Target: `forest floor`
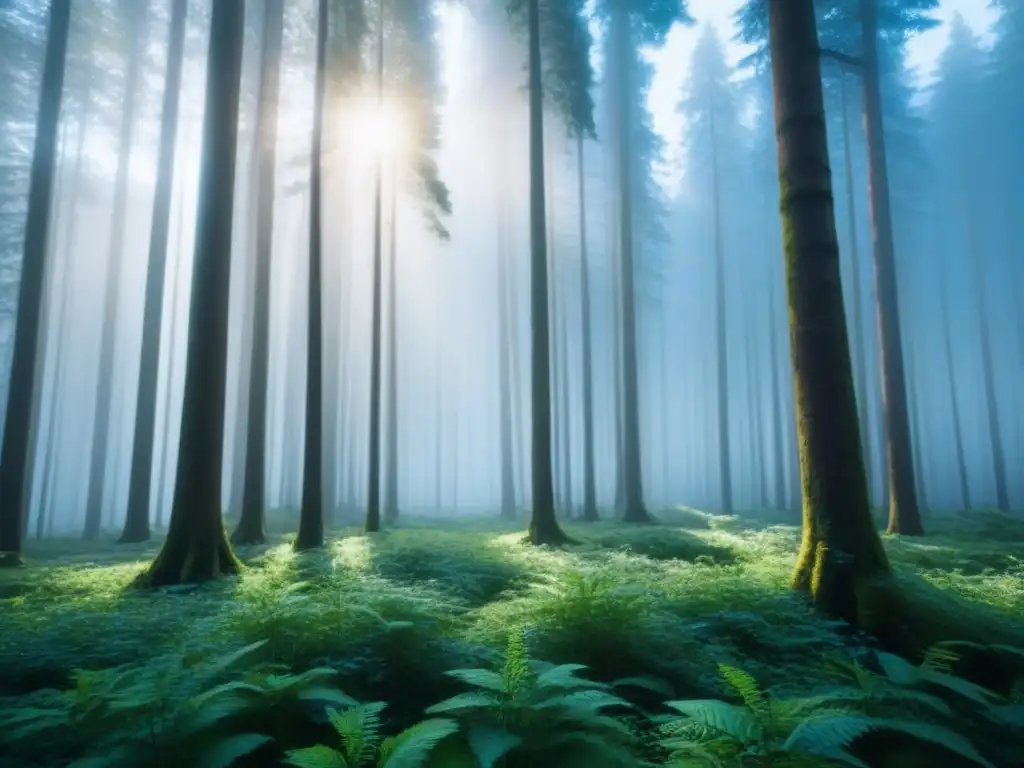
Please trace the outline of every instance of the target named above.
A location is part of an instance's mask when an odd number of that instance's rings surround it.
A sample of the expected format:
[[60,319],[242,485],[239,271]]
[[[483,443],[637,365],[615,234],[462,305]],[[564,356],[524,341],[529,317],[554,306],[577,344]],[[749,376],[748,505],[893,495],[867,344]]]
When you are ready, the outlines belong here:
[[[353,528],[333,532],[325,551],[296,555],[290,545],[293,535],[273,531],[268,544],[237,551],[247,567],[239,577],[208,584],[141,593],[125,589],[158,550],[158,540],[144,545],[88,544],[78,541],[29,542],[24,569],[0,572],[0,766],[60,766],[97,749],[111,754],[120,740],[150,740],[148,765],[189,766],[182,756],[169,757],[184,736],[180,699],[198,692],[176,685],[211,660],[219,674],[233,665],[236,681],[249,680],[256,665],[277,675],[260,678],[263,692],[309,683],[287,675],[321,667],[339,689],[359,701],[386,701],[385,732],[423,720],[424,709],[467,688],[445,671],[483,667],[501,671],[509,638],[521,629],[530,658],[588,666],[582,674],[607,682],[629,677],[613,690],[647,713],[663,712],[665,699],[737,699],[719,665],[745,670],[776,698],[803,696],[850,683],[852,659],[872,667],[869,641],[817,616],[787,585],[801,536],[795,525],[677,510],[663,513],[659,525],[632,527],[613,522],[565,525],[579,545],[560,550],[530,547],[520,531],[489,520],[450,522],[409,518],[392,530],[370,537]],[[1012,624],[1024,619],[1024,522],[985,513],[930,521],[928,538],[886,537],[886,548],[896,568]],[[1024,704],[999,703],[1021,721],[1014,737],[1003,726],[991,738],[992,713],[977,717],[954,711],[955,731],[971,739],[993,765],[1019,765]],[[320,725],[312,737],[294,729],[241,762],[205,761],[209,765],[276,765],[282,749],[327,740]],[[666,758],[647,728],[646,745],[633,754],[660,763]],[[977,765],[947,752],[920,765]],[[544,766],[535,756],[521,764]]]

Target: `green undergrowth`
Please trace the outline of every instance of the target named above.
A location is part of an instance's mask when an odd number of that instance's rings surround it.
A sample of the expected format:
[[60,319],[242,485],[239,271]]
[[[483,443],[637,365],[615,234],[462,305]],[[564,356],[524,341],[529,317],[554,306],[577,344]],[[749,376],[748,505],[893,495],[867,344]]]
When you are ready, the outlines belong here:
[[[112,680],[134,681],[139,690],[179,672],[160,699],[160,734],[196,727],[189,706],[207,694],[196,682],[203,665],[246,649],[226,678],[209,677],[209,687],[247,680],[259,702],[291,684],[297,717],[309,715],[310,727],[291,727],[291,742],[250,711],[228,715],[236,748],[253,748],[236,765],[277,765],[291,751],[317,744],[338,751],[338,727],[371,726],[381,731],[369,766],[400,748],[399,759],[419,743],[444,746],[465,730],[462,709],[452,710],[400,742],[382,740],[430,719],[429,708],[466,692],[467,681],[450,670],[501,669],[507,660],[509,638],[521,637],[529,657],[549,663],[585,665],[585,677],[626,703],[609,705],[611,714],[629,725],[620,745],[637,760],[670,760],[658,719],[670,713],[665,701],[730,701],[738,694],[722,668],[740,670],[781,701],[823,695],[842,683],[837,664],[876,664],[869,641],[815,615],[787,586],[799,539],[799,529],[771,519],[745,522],[682,508],[661,513],[659,525],[632,527],[610,522],[565,526],[579,545],[559,550],[525,544],[522,533],[488,519],[454,524],[407,519],[396,529],[369,537],[352,528],[335,532],[322,552],[294,554],[289,534],[273,534],[268,545],[239,549],[245,572],[220,582],[141,593],[127,587],[158,549],[156,543],[126,547],[57,541],[26,551],[26,568],[0,571],[0,711],[67,709],[71,690],[89,718],[59,723],[63,737],[6,744],[0,732],[0,754],[12,754],[11,766],[62,765],[100,742],[82,723],[99,729],[96,701],[123,695]],[[976,609],[1013,632],[1024,613],[1024,538],[1011,523],[1004,536],[989,514],[975,519],[954,518],[936,525],[937,535],[922,539],[887,537],[886,546],[901,577],[951,596],[964,611]],[[746,750],[722,745],[690,721],[684,729],[688,750],[712,754],[680,765],[724,765]],[[992,713],[971,712],[944,726],[983,745],[988,760],[999,766],[1003,749],[989,737]],[[847,726],[872,731],[867,711],[855,707]],[[598,723],[589,738],[609,740],[616,727]],[[194,748],[208,748],[208,732],[198,729]],[[1006,650],[1007,677],[1013,676],[1018,658]],[[81,692],[89,678],[104,694]],[[344,693],[320,699],[324,687]],[[769,745],[780,750],[788,734]],[[574,709],[557,715],[572,721]]]

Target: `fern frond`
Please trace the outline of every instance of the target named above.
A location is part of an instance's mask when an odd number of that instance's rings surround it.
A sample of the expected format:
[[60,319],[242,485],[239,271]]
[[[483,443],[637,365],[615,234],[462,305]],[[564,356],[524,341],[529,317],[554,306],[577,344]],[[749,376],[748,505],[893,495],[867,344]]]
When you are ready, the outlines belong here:
[[723,664],[719,664],[719,672],[723,679],[738,693],[749,708],[759,713],[766,711],[767,704],[759,684],[750,674],[741,669]]
[[557,688],[562,689],[581,688],[604,689],[609,687],[607,684],[578,677],[575,673],[587,669],[586,665],[576,664],[563,664],[548,669],[540,673],[535,682],[535,686],[541,688]]
[[199,754],[194,764],[203,768],[228,768],[237,760],[256,751],[273,740],[268,736],[263,734],[249,733],[241,733],[217,739]]
[[735,740],[745,744],[759,742],[764,736],[762,727],[755,715],[746,707],[733,705],[717,700],[685,700],[665,702],[665,704],[698,722]]
[[895,731],[903,733],[925,742],[940,746],[958,755],[974,762],[983,768],[995,768],[994,764],[981,755],[968,739],[944,727],[928,723],[896,719],[874,720],[874,727]]
[[502,705],[501,700],[497,697],[489,694],[477,692],[467,692],[453,697],[425,709],[425,714],[455,713],[453,712],[477,709],[499,709]]
[[921,666],[922,670],[927,671],[943,673],[951,673],[956,662],[960,660],[960,655],[951,649],[940,645],[934,645],[925,651],[923,660]]
[[507,691],[506,679],[504,675],[485,669],[474,668],[470,669],[458,669],[445,672],[447,676],[452,677],[474,687],[498,693],[503,693]]
[[506,654],[506,659],[502,674],[505,693],[514,698],[527,686],[532,675],[529,665],[529,660],[525,645],[525,631],[521,628],[509,633]]
[[412,726],[396,736],[386,739],[381,743],[379,768],[421,768],[427,761],[432,750],[444,739],[458,731],[458,723],[449,719],[430,719]]
[[350,765],[342,753],[324,745],[319,745],[301,749],[288,751],[283,761],[285,765],[295,766],[295,768],[358,768]]
[[341,739],[342,750],[348,762],[357,768],[365,763],[376,752],[379,742],[380,714],[387,704],[379,702],[358,705],[341,712],[332,709],[327,712],[329,720]]
[[506,755],[523,743],[523,738],[503,728],[497,728],[482,726],[472,726],[466,732],[466,740],[480,768],[491,768]]

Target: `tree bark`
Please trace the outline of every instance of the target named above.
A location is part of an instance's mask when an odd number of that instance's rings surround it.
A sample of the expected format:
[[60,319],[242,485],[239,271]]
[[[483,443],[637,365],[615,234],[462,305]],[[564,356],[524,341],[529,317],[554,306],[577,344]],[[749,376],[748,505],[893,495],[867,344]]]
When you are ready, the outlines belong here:
[[150,536],[149,520],[155,439],[156,405],[159,372],[161,331],[171,204],[174,181],[174,165],[188,2],[183,0],[173,4],[170,23],[167,68],[161,118],[161,133],[146,278],[146,287],[136,411],[127,512],[124,527],[119,542],[124,543],[147,541]]
[[560,527],[555,515],[552,467],[551,396],[549,306],[545,189],[542,61],[541,57],[539,0],[528,0],[530,196],[531,284],[530,288],[531,308],[532,362],[531,376],[532,466],[532,511],[529,532],[530,542],[536,545],[566,543],[568,538]]
[[138,86],[144,64],[145,38],[144,32],[146,8],[142,3],[128,3],[131,16],[125,20],[126,28],[125,86],[123,97],[112,219],[112,233],[108,253],[105,279],[100,290],[100,298],[103,315],[94,424],[90,457],[90,467],[83,539],[94,540],[99,536],[102,523],[104,495],[109,468],[111,409],[116,381],[116,355],[127,208],[129,191],[129,172],[133,150],[133,136]]
[[956,463],[961,492],[962,509],[969,511],[972,507],[969,477],[967,472],[958,394],[956,382],[956,370],[953,359],[950,327],[948,275],[945,266],[944,253],[939,259],[939,273],[945,366],[949,391]]
[[813,0],[770,0],[770,38],[776,109],[775,114],[789,308],[792,363],[794,374],[803,500],[803,539],[793,580],[794,588],[808,593],[822,612],[858,625],[866,609],[867,590],[874,579],[889,575],[889,564],[871,518],[861,448],[841,282]]
[[232,536],[232,542],[237,545],[259,544],[265,541],[266,442],[270,320],[270,290],[274,224],[274,201],[276,189],[278,106],[280,87],[280,64],[283,33],[284,0],[266,0],[265,7],[256,139],[258,163],[257,217],[256,228],[252,342],[247,409],[247,438],[241,508],[238,524]]
[[56,167],[57,143],[70,24],[71,0],[52,0],[50,5],[47,42],[45,50],[30,180],[10,378],[0,458],[0,566],[16,566],[21,564],[22,524],[31,490],[26,474],[28,455],[32,448],[31,419],[39,347],[38,343],[46,267],[47,236],[51,211]]
[[171,519],[166,540],[154,563],[135,582],[140,586],[160,586],[203,581],[239,571],[240,565],[225,534],[221,513],[228,323],[234,186],[244,25],[244,5],[236,0],[213,0],[206,86],[203,139],[188,346],[180,446]]

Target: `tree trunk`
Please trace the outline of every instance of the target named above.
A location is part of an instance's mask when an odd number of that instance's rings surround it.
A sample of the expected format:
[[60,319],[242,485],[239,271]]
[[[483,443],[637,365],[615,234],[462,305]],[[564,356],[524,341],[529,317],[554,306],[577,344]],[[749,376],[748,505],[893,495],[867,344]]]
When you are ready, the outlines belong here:
[[561,472],[560,476],[562,485],[562,513],[566,519],[572,519],[573,515],[571,450],[571,434],[568,339],[567,305],[565,295],[558,303],[558,313],[556,320],[558,326],[556,331],[559,335],[558,355],[559,379],[559,409],[561,413],[560,459],[559,463]]
[[857,624],[867,608],[864,603],[871,580],[889,574],[889,564],[871,518],[858,429],[856,405],[840,278],[839,253],[835,225],[813,0],[770,0],[770,38],[775,96],[781,200],[789,307],[791,348],[795,387],[803,497],[803,540],[793,580],[794,588],[807,592],[823,613]]
[[1003,446],[1002,429],[999,418],[996,396],[993,358],[985,286],[986,281],[983,249],[978,240],[978,230],[976,222],[976,212],[968,200],[965,204],[969,245],[975,268],[972,274],[975,292],[975,304],[980,334],[980,346],[985,404],[998,510],[1005,513],[1010,511],[1005,455]]
[[235,165],[244,26],[244,5],[233,0],[213,0],[203,126],[203,150],[201,162],[187,361],[179,456],[170,524],[165,544],[149,569],[137,578],[138,585],[160,586],[203,581],[239,571],[240,565],[225,534],[221,512],[228,320]]
[[[379,532],[381,523],[380,494],[380,458],[381,375],[382,275],[382,191],[383,159],[378,150],[375,172],[374,247],[372,274],[371,362],[370,387],[368,477],[367,504],[364,529],[368,532]],[[377,95],[378,110],[382,108],[383,102],[384,46],[384,0],[380,4],[380,17],[378,22]]]
[[90,457],[90,468],[83,538],[94,541],[100,534],[105,489],[108,473],[108,458],[110,446],[111,409],[116,381],[116,345],[118,329],[129,183],[128,175],[133,151],[133,134],[138,86],[144,64],[145,38],[144,32],[146,9],[142,3],[130,3],[131,17],[125,20],[126,27],[125,88],[123,96],[112,219],[112,233],[108,253],[105,279],[100,290],[100,299],[103,315],[94,424]]
[[397,264],[397,175],[393,170],[391,175],[392,179],[390,192],[391,200],[389,244],[388,283],[388,356],[387,379],[387,412],[388,416],[386,441],[387,459],[384,486],[383,510],[385,522],[392,523],[396,522],[399,516],[399,480],[398,381],[398,372],[397,365],[398,355]]
[[582,520],[595,521],[599,518],[596,499],[593,392],[593,374],[590,290],[586,211],[585,146],[584,138],[581,132],[577,137],[577,159],[579,214],[581,318],[582,349],[583,449],[583,497]]
[[309,254],[306,399],[305,408],[305,444],[300,521],[294,548],[300,551],[322,547],[324,543],[323,484],[323,367],[322,252],[322,209],[323,119],[326,78],[326,55],[328,22],[328,0],[319,0],[317,22],[315,85],[310,174]]
[[855,386],[863,452],[865,456],[865,468],[870,496],[872,486],[870,457],[870,422],[868,418],[868,408],[867,361],[864,342],[862,286],[860,270],[860,254],[858,242],[856,208],[853,175],[852,142],[849,122],[846,72],[840,74],[841,92],[841,117],[843,136],[846,206],[848,219],[848,235],[851,261],[853,342]]
[[906,352],[909,362],[907,377],[909,411],[912,439],[912,454],[915,468],[916,490],[918,496],[920,509],[927,514],[929,508],[923,459],[921,434],[919,415],[919,399],[920,395],[917,385],[918,378],[915,368],[915,357],[913,348],[909,344]]
[[715,119],[715,108],[713,102],[709,107],[712,162],[712,199],[714,230],[714,249],[716,328],[717,398],[718,434],[721,512],[727,516],[733,513],[733,497],[730,434],[726,307],[725,288],[724,239],[719,184],[720,186]]
[[631,80],[634,52],[630,29],[631,20],[625,8],[618,8],[612,19],[611,26],[617,61],[615,87],[614,131],[616,143],[620,257],[619,289],[621,294],[623,416],[624,502],[623,521],[637,523],[652,522],[644,501],[641,457],[638,380],[637,323],[635,288],[632,182],[633,170],[632,112],[634,107]]
[[510,269],[508,252],[507,204],[501,201],[499,211],[497,261],[499,388],[499,453],[501,477],[501,500],[500,514],[503,519],[512,520],[516,517],[515,483],[513,453],[513,415],[511,391],[511,352],[509,284],[508,274]]
[[531,374],[532,446],[532,508],[529,537],[532,544],[562,544],[568,541],[555,516],[552,469],[551,388],[550,368],[549,297],[546,224],[545,217],[543,94],[539,0],[528,0],[530,175],[531,308],[532,364]]
[[71,0],[52,0],[49,13],[48,34],[44,60],[30,180],[9,388],[0,457],[0,566],[20,566],[22,543],[22,521],[31,492],[26,476],[28,454],[32,448],[31,419],[46,266],[47,236],[52,205],[57,149],[57,142],[70,23]]
[[878,62],[877,0],[860,0],[862,19],[864,81],[864,125],[869,157],[869,204],[872,223],[878,326],[882,378],[883,406],[886,430],[889,494],[890,503],[888,532],[919,536],[924,533],[917,505],[905,379],[897,280]]
[[188,2],[184,1],[173,4],[170,24],[167,69],[162,110],[160,143],[146,279],[146,289],[136,411],[127,512],[124,528],[119,541],[124,544],[149,540],[150,503],[155,439],[156,403],[159,371],[161,330],[171,203],[174,180],[174,164]]
[[778,346],[779,327],[775,285],[773,280],[769,287],[769,352],[771,360],[771,387],[774,481],[773,485],[774,495],[774,506],[778,511],[787,508],[786,499],[785,467],[788,454],[784,448],[782,417],[784,406],[781,390],[781,362]]
[[946,374],[949,388],[951,415],[958,476],[960,483],[962,506],[964,510],[971,510],[972,506],[969,477],[967,472],[958,394],[956,382],[956,372],[952,352],[949,306],[948,276],[943,255],[939,261],[943,339]]
[[261,49],[261,71],[255,144],[258,152],[258,175],[254,294],[252,310],[252,343],[247,402],[247,438],[241,508],[238,524],[232,536],[232,542],[237,545],[259,544],[265,541],[266,442],[270,320],[270,290],[274,224],[274,202],[276,186],[278,107],[280,88],[280,66],[283,32],[284,0],[265,0],[263,42]]
[[169,471],[169,465],[172,430],[171,423],[172,399],[174,366],[177,355],[177,331],[178,327],[177,312],[181,282],[180,274],[185,251],[184,246],[185,199],[183,194],[179,193],[177,224],[177,253],[174,260],[174,270],[171,277],[172,289],[171,302],[168,317],[169,332],[163,412],[164,414],[160,474],[158,485],[156,519],[156,527],[161,530],[164,526],[164,502]]

